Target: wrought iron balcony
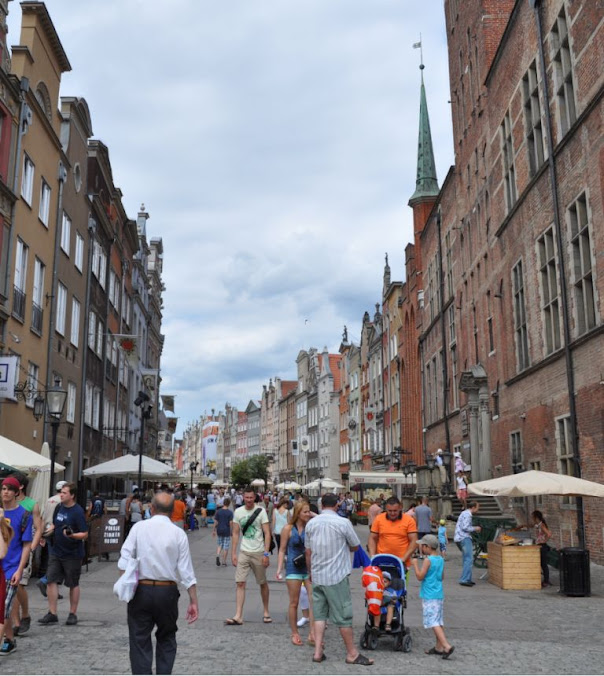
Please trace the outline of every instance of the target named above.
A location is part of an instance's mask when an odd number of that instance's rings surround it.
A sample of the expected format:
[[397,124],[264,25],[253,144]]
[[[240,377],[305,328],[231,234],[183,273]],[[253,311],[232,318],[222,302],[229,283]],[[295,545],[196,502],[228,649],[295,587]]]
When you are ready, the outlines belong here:
[[38,305],[34,302],[32,302],[32,322],[31,326],[34,331],[41,335],[42,334],[43,320],[43,309]]
[[26,299],[26,295],[23,290],[16,286],[14,286],[13,295],[13,315],[20,320],[24,321]]

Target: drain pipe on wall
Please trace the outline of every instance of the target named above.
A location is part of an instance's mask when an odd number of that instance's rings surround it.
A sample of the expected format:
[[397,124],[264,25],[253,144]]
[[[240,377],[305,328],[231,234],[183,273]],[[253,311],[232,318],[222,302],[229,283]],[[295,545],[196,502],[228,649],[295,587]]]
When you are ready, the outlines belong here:
[[[557,181],[557,172],[555,163],[552,130],[553,129],[547,80],[541,18],[539,10],[542,0],[529,0],[531,6],[534,10],[538,36],[539,56],[544,85],[543,92],[547,131],[548,162],[553,206],[554,226],[560,264],[559,266],[562,303],[562,313],[564,337],[564,351],[569,405],[571,444],[573,456],[574,473],[577,478],[581,478],[581,464],[576,406],[573,357],[570,345],[571,341],[570,318],[566,269],[562,258],[564,249],[559,210],[559,199]],[[576,499],[577,509],[577,522],[579,545],[584,550],[586,545],[583,499],[578,495]]]

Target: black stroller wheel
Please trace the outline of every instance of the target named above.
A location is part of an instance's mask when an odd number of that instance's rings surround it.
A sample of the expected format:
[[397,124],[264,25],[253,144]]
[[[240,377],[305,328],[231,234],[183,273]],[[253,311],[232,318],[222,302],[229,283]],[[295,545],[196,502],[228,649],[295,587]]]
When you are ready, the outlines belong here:
[[398,634],[397,633],[393,646],[393,650],[396,651],[402,651],[403,647],[403,637],[404,639],[402,632]]
[[366,630],[361,634],[360,642],[360,646],[363,650],[368,648],[368,633]]
[[406,653],[410,652],[411,650],[412,639],[410,635],[406,634],[403,638],[402,645],[402,651]]
[[378,637],[375,633],[371,633],[368,638],[368,648],[373,651],[377,649],[378,645]]

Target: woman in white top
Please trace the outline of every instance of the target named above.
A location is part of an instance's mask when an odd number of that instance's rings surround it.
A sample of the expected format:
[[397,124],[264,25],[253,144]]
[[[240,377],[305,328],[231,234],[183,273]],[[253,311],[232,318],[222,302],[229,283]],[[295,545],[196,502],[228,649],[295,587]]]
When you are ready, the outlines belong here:
[[272,531],[276,541],[277,551],[279,551],[281,534],[282,529],[286,526],[291,515],[290,504],[289,498],[283,497],[279,502],[277,506],[273,511],[272,520]]

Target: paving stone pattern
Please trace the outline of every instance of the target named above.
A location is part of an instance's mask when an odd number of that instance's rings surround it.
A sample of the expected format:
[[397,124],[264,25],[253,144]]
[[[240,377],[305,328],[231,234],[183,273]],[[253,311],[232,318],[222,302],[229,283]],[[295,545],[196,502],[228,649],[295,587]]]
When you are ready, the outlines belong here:
[[[412,572],[405,622],[410,628],[413,641],[411,653],[393,652],[391,638],[382,638],[376,651],[363,651],[377,662],[373,668],[346,666],[343,645],[334,627],[327,628],[325,652],[328,660],[321,664],[312,663],[312,648],[292,646],[286,619],[288,598],[285,584],[275,580],[276,556],[269,569],[273,625],[262,624],[262,607],[254,579],[250,579],[245,609],[245,624],[240,627],[224,627],[223,620],[233,615],[235,604],[234,568],[215,566],[215,543],[208,528],[189,535],[198,580],[201,618],[189,627],[184,619],[188,596],[182,592],[175,674],[332,674],[336,673],[421,674],[602,674],[604,651],[600,630],[604,623],[604,567],[591,566],[592,597],[570,598],[557,593],[558,572],[552,570],[553,587],[539,591],[503,591],[479,578],[485,571],[474,569],[475,588],[460,587],[456,582],[461,569],[461,556],[452,542],[445,570],[445,630],[456,651],[449,661],[423,654],[433,643],[432,631],[422,629],[418,584]],[[126,608],[112,593],[113,582],[117,579],[116,554],[111,562],[93,562],[81,578],[82,593],[78,626],[68,627],[64,624],[69,611],[67,598],[59,602],[60,624],[46,627],[36,624],[48,609],[34,582],[29,588],[32,625],[28,634],[17,639],[17,652],[1,659],[0,674],[129,674]],[[352,573],[355,635],[357,642],[366,616],[359,570]],[[356,527],[362,542],[367,540],[367,527]],[[306,638],[307,626],[300,633]]]

